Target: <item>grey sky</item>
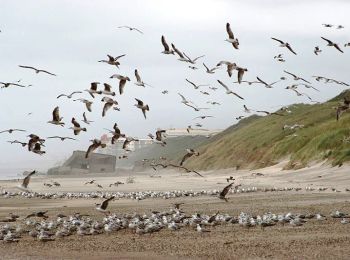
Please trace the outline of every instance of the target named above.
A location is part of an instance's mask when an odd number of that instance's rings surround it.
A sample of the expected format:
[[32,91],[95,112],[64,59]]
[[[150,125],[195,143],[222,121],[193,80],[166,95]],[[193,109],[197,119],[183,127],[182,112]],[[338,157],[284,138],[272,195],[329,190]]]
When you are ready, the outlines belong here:
[[[204,120],[206,128],[225,128],[234,123],[235,117],[243,114],[243,103],[254,109],[274,110],[280,105],[308,101],[303,97],[299,97],[283,88],[291,81],[277,85],[274,89],[266,89],[259,85],[252,86],[233,84],[237,77],[229,78],[223,68],[213,75],[205,74],[202,64],[203,60],[210,68],[221,60],[229,60],[249,69],[244,79],[254,80],[258,76],[267,81],[272,82],[282,76],[285,69],[313,81],[311,75],[322,75],[350,82],[348,74],[350,47],[342,54],[326,45],[319,37],[323,36],[342,44],[350,41],[350,20],[345,10],[350,10],[350,1],[227,1],[223,0],[173,1],[156,0],[144,1],[29,1],[1,0],[0,21],[0,81],[15,81],[22,78],[22,83],[34,85],[28,89],[9,88],[0,90],[0,129],[21,128],[28,129],[26,134],[1,134],[0,169],[24,167],[46,168],[56,161],[68,156],[76,149],[87,149],[89,139],[99,137],[105,132],[102,128],[111,128],[115,121],[127,135],[142,137],[160,127],[164,128],[173,127],[183,128],[195,122],[191,119],[200,114],[214,115],[215,119]],[[85,109],[84,104],[64,99],[55,99],[58,94],[89,88],[90,81],[110,82],[117,90],[117,81],[108,79],[114,73],[126,74],[133,80],[126,85],[125,94],[116,96],[122,111],[108,111],[106,118],[101,118],[102,105],[100,95],[94,99],[93,112],[86,115],[96,122],[88,127],[88,132],[78,135],[79,142],[63,142],[49,139],[46,143],[46,155],[41,157],[27,151],[20,146],[7,144],[7,140],[27,140],[26,135],[33,132],[43,137],[53,135],[72,136],[70,120],[73,115],[80,120]],[[193,57],[205,54],[204,58],[197,63],[198,71],[188,69],[188,64],[181,62],[174,56],[160,54],[162,47],[159,39],[163,33],[169,44],[173,42],[178,48]],[[304,90],[317,101],[325,101],[345,88],[338,85],[315,84],[320,89],[320,93],[310,90]],[[211,84],[219,89],[208,97],[194,90],[186,83],[185,77],[197,83]],[[66,124],[65,128],[47,124],[53,109],[57,104]],[[224,25],[230,21],[232,30],[240,42],[240,50],[234,50],[230,44],[224,41],[227,37]],[[106,54],[118,55],[127,54],[121,60],[120,70],[96,61],[106,58]],[[202,107],[212,107],[207,111],[200,113],[182,105],[178,91]],[[223,89],[216,83],[218,78],[244,97],[244,102],[232,96],[226,96]],[[133,106],[135,97],[143,100],[151,106],[145,121],[141,112]],[[46,69],[59,75],[55,77],[42,74],[36,75],[31,71],[19,68],[19,64]],[[275,37],[289,42],[298,54],[297,57],[280,47],[269,37]],[[135,86],[133,72],[137,67],[143,80],[156,88],[144,88]],[[144,35],[116,28],[121,25],[128,25],[137,27],[144,31]],[[342,30],[323,28],[321,23],[341,24],[346,27]],[[277,63],[272,57],[279,53],[284,53],[287,63]],[[323,51],[317,58],[313,53],[313,49],[317,44]],[[213,107],[205,103],[209,100],[219,101],[223,105]],[[163,89],[169,89],[169,95],[160,94]],[[87,92],[80,96],[90,99]]]

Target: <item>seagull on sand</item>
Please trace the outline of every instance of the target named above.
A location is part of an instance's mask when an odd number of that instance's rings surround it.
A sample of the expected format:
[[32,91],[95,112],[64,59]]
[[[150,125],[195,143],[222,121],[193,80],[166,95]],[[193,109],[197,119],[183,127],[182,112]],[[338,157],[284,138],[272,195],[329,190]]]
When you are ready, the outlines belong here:
[[228,199],[226,197],[227,194],[231,188],[234,183],[233,181],[232,183],[231,183],[225,187],[224,188],[219,194],[219,199],[226,200],[224,201],[228,202]]
[[228,34],[229,38],[224,41],[226,41],[232,44],[232,45],[235,49],[239,49],[239,43],[238,39],[234,37],[234,35],[232,31],[229,23],[226,23],[226,30]]
[[289,43],[283,41],[276,38],[272,38],[274,37],[270,38],[280,43],[279,47],[280,45],[280,47],[284,47],[288,48],[289,51],[296,55],[298,54],[292,49],[292,48]]
[[59,94],[61,95],[57,96],[57,99],[61,97],[67,97],[68,99],[72,98],[72,97],[74,94],[83,93],[82,91],[76,91],[72,92],[72,93],[68,95],[64,94]]
[[144,83],[146,82],[143,82],[139,74],[137,69],[136,68],[134,72],[137,82],[136,81],[135,85],[145,87],[146,85],[149,86],[151,85]]
[[330,40],[323,37],[320,37],[328,43],[327,46],[334,47],[339,51],[342,53],[344,52],[340,49],[340,48],[338,44],[333,42]]
[[60,117],[59,112],[59,108],[58,106],[56,107],[55,108],[52,113],[53,119],[50,121],[47,122],[55,125],[61,125],[63,127],[65,123],[60,121],[64,118],[62,117]]
[[17,186],[20,189],[26,192],[29,192],[28,186],[30,181],[31,176],[35,174],[36,173],[35,169],[34,171],[30,172],[23,180],[21,184]]
[[115,96],[115,92],[111,91],[112,87],[112,86],[106,83],[104,83],[104,90],[102,90],[102,94],[107,95]]
[[123,94],[125,85],[127,81],[130,81],[130,78],[126,76],[124,76],[117,74],[112,75],[110,78],[115,78],[119,79],[119,91],[120,95]]
[[83,120],[82,120],[85,124],[89,124],[93,122],[93,121],[87,119],[86,114],[87,113],[83,112]]
[[236,63],[234,63],[227,61],[220,61],[217,65],[217,67],[220,67],[222,65],[226,65],[227,67],[227,72],[230,78],[232,75],[232,71],[237,68]]
[[185,79],[187,82],[191,84],[194,88],[195,89],[197,89],[202,86],[210,86],[207,84],[202,84],[198,85],[194,83],[187,79]]
[[226,89],[226,94],[232,94],[243,100],[244,100],[244,98],[240,96],[236,93],[229,89],[224,83],[219,80],[217,80],[220,85]]
[[317,54],[322,52],[322,51],[317,45],[314,49],[314,54],[317,55],[319,55]]
[[102,113],[102,117],[104,117],[109,109],[114,105],[118,105],[118,102],[117,101],[112,99],[112,98],[107,97],[103,97],[101,101],[104,102],[105,102]]
[[212,231],[203,229],[201,225],[199,224],[197,224],[196,227],[197,232],[201,233],[210,232]]
[[194,155],[197,156],[199,156],[199,152],[197,152],[193,149],[192,148],[188,148],[187,150],[186,148],[186,152],[187,152],[183,157],[180,163],[180,166],[184,165],[183,164],[186,160]]
[[60,139],[61,141],[70,140],[76,140],[76,139],[69,137],[54,136],[50,136],[52,137],[47,137],[47,139]]
[[300,77],[296,76],[296,75],[289,72],[285,70],[284,71],[284,72],[294,77],[292,78],[297,81],[297,80],[301,80],[307,83],[312,84],[310,82]]
[[2,133],[9,132],[7,133],[11,134],[16,131],[25,132],[26,132],[26,130],[18,129],[9,129],[1,131],[0,130],[0,135]]
[[85,131],[86,133],[87,129],[85,128],[81,128],[80,124],[78,123],[74,117],[73,117],[71,121],[71,122],[73,125],[74,126],[69,128],[69,129],[73,129],[74,133],[74,135],[78,135],[80,132],[81,131]]
[[143,34],[143,32],[135,27],[132,27],[124,25],[125,26],[118,26],[118,28],[125,28],[130,30],[131,31],[136,31],[142,34]]
[[214,74],[216,69],[218,69],[218,67],[213,67],[215,68],[209,69],[205,64],[204,62],[203,65],[206,69],[206,72],[209,74]]
[[20,66],[18,67],[30,69],[34,70],[36,74],[40,73],[40,72],[48,74],[53,76],[57,76],[57,75],[45,70],[35,68],[31,66],[18,65]]
[[101,60],[97,62],[101,62],[108,63],[106,64],[117,66],[115,67],[119,68],[120,62],[119,63],[118,59],[125,56],[125,54],[123,55],[121,55],[114,58],[114,57],[110,55],[106,55],[108,56],[108,60]]
[[91,105],[92,107],[93,102],[85,99],[80,98],[72,101],[79,101],[85,104],[88,111],[91,112],[92,112]]
[[137,102],[137,104],[135,104],[136,107],[140,109],[141,109],[145,119],[146,119],[146,111],[149,111],[149,107],[146,103],[146,106],[143,101],[140,100],[135,98],[135,99]]
[[173,49],[172,51],[169,47],[169,46],[166,41],[164,36],[162,34],[161,41],[161,42],[164,48],[164,51],[161,53],[166,54],[173,54],[173,55],[175,54]]
[[95,98],[94,94],[102,94],[102,91],[97,91],[97,87],[99,83],[100,84],[99,82],[92,82],[90,88],[91,89],[87,89],[84,91],[86,91],[94,98]]
[[92,144],[89,146],[87,152],[86,150],[85,158],[88,158],[90,153],[91,153],[99,147],[105,148],[106,146],[106,144],[102,143],[102,141],[98,139],[94,139],[93,141],[92,139]]
[[46,215],[48,211],[37,211],[39,212],[34,212],[26,216],[24,219],[27,219],[33,217],[37,217],[46,219],[48,218],[50,218]]
[[96,204],[96,210],[97,210],[106,214],[110,214],[109,210],[108,212],[107,209],[109,201],[113,200],[115,197],[113,196],[103,201],[102,204]]

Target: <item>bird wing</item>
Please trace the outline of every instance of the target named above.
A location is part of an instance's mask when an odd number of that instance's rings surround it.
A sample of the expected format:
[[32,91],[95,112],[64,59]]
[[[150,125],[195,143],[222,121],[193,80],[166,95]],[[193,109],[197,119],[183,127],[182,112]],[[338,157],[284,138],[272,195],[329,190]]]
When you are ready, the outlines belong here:
[[112,89],[111,85],[110,85],[106,83],[104,83],[104,90],[107,92],[111,92],[111,87]]
[[182,94],[178,93],[178,94],[182,99],[183,101],[188,102],[184,96]]
[[57,99],[61,97],[66,96],[67,98],[67,95],[65,94],[59,94],[61,95],[57,96]]
[[118,60],[118,59],[123,57],[127,55],[125,54],[121,55],[120,55],[114,58],[115,61]]
[[34,70],[38,70],[36,68],[29,66],[19,65],[19,67],[24,68],[33,69]]
[[102,115],[103,118],[105,116],[107,111],[113,106],[113,103],[109,102],[106,102],[103,108]]
[[182,166],[185,161],[193,155],[193,153],[186,153],[183,157],[180,163],[180,166]]
[[193,62],[195,62],[199,59],[203,57],[205,57],[205,55],[200,55],[202,56],[199,56],[194,59],[193,58]]
[[52,116],[53,114],[53,121],[59,122],[60,120],[59,112],[59,108],[57,105],[53,111]]
[[132,28],[135,30],[142,34],[144,33],[140,30],[136,28]]
[[97,89],[97,85],[98,83],[96,82],[92,82],[90,88],[91,90],[96,91]]
[[143,101],[140,100],[136,98],[134,99],[137,101],[139,106],[143,106]]
[[134,70],[136,71],[134,71],[137,82],[142,83],[142,81],[137,69]]
[[95,150],[98,146],[98,144],[97,146],[95,142],[89,146],[87,152],[86,150],[85,158],[88,158],[89,154]]
[[244,74],[244,70],[240,70],[242,69],[238,70],[238,83],[240,84],[242,80]]
[[230,27],[230,24],[228,23],[226,23],[226,30],[228,34],[230,39],[234,39],[234,35]]
[[162,34],[161,41],[163,46],[165,50],[166,51],[170,51],[169,45],[167,43],[164,36]]
[[207,71],[209,71],[209,69],[205,64],[204,62],[203,64]]
[[80,128],[80,124],[75,120],[75,117],[74,119],[73,117],[71,122],[75,127]]
[[123,94],[124,89],[126,82],[126,80],[125,79],[121,79],[119,83],[119,89],[120,95]]
[[113,196],[103,201],[100,207],[101,209],[106,210],[106,209],[108,206],[109,201],[113,200],[115,197]]
[[322,39],[326,41],[330,44],[332,44],[334,43],[330,40],[323,37],[321,37]]
[[57,76],[57,75],[45,70],[39,70],[39,71],[53,76]]
[[185,79],[185,80],[196,88],[197,88],[197,85],[187,79]]
[[173,49],[180,57],[181,58],[185,59],[183,58],[185,58],[181,52],[176,48],[174,44],[171,44],[171,45]]
[[228,91],[229,91],[229,89],[224,83],[219,80],[217,80],[219,84],[223,87]]
[[237,94],[238,93],[232,92],[234,95],[243,100],[244,100],[244,98]]
[[339,44],[334,44],[334,47],[339,51],[343,53],[343,52],[338,45]]
[[26,188],[27,188],[28,185],[30,180],[31,176],[37,172],[35,170],[33,171],[26,176],[23,180],[22,186]]
[[258,77],[257,76],[257,80],[261,83],[267,86],[271,84],[268,84],[262,80]]
[[225,197],[230,189],[234,183],[233,182],[231,183],[225,187],[224,188],[220,193],[220,197]]
[[284,71],[284,72],[296,78],[298,77],[296,75],[289,72],[285,70]]
[[281,44],[285,44],[284,43],[283,41],[276,38],[271,37],[271,39],[272,39],[281,43]]
[[288,49],[289,50],[294,54],[297,55],[297,54],[292,48],[289,44],[286,46]]
[[107,54],[108,58],[109,58],[109,62],[114,62],[115,60],[113,56]]

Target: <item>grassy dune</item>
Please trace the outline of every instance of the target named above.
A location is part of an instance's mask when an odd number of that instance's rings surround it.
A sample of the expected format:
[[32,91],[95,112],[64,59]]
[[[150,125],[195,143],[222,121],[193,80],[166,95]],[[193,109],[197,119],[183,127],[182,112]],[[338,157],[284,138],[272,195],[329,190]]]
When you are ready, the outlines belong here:
[[[237,167],[242,168],[256,168],[273,165],[282,159],[289,159],[288,168],[297,168],[304,167],[309,163],[316,160],[327,160],[333,165],[340,165],[344,162],[350,160],[350,143],[343,140],[350,135],[350,112],[344,113],[339,121],[335,119],[335,108],[345,95],[350,97],[350,91],[346,91],[329,101],[321,104],[298,104],[289,106],[291,113],[284,112],[285,116],[271,115],[262,117],[252,116],[241,121],[237,124],[227,129],[222,133],[205,142],[196,149],[202,154],[198,157],[189,159],[186,163],[187,166],[202,170],[213,169]],[[291,130],[282,130],[285,124],[289,125],[298,124],[304,125],[303,129]]]

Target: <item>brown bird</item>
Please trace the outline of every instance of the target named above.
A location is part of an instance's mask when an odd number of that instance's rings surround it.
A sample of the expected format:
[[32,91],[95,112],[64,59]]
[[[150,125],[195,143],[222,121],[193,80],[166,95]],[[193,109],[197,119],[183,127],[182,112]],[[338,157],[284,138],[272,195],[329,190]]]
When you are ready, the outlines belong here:
[[85,91],[86,91],[94,98],[95,98],[94,94],[102,94],[102,91],[98,91],[97,88],[98,84],[101,84],[98,82],[91,82],[90,85],[90,89],[86,89]]
[[18,186],[17,186],[18,188],[27,192],[29,191],[28,187],[30,180],[31,176],[35,174],[36,173],[35,169],[34,171],[30,172],[23,180],[21,184]]
[[118,74],[114,74],[109,78],[115,78],[119,79],[119,91],[120,95],[123,94],[124,90],[124,88],[126,84],[127,81],[130,81],[130,78],[126,76],[123,76]]
[[74,135],[78,135],[80,132],[81,131],[85,131],[86,133],[87,129],[85,128],[81,128],[80,124],[78,123],[74,117],[73,117],[71,121],[71,122],[73,125],[74,126],[69,128],[69,129],[73,129],[74,133]]
[[115,123],[113,127],[114,131],[108,130],[110,129],[104,129],[107,130],[112,134],[113,134],[111,141],[112,144],[116,144],[114,143],[121,137],[125,137],[125,134],[121,134],[121,132],[117,125],[117,123]]
[[227,194],[231,188],[234,183],[233,181],[232,183],[231,183],[225,187],[224,188],[219,194],[219,199],[222,199],[226,201],[227,203],[228,201],[228,199],[226,197]]
[[274,37],[270,38],[280,43],[279,47],[280,46],[281,47],[285,47],[294,54],[297,55],[297,54],[292,48],[289,43],[283,41],[276,38],[272,38]]
[[109,214],[111,212],[107,211],[108,203],[116,197],[113,196],[103,201],[102,204],[96,204],[96,210],[100,211],[101,212]]
[[102,117],[104,117],[105,116],[107,111],[114,105],[118,105],[118,102],[117,101],[112,99],[112,98],[107,97],[103,97],[101,101],[104,102],[105,102],[102,113]]
[[30,134],[28,137],[30,138],[28,142],[28,151],[32,151],[36,143],[43,144],[45,141],[45,139],[43,139],[38,136],[34,134]]
[[242,81],[244,73],[248,71],[246,68],[242,68],[237,66],[236,69],[238,72],[237,76],[238,80],[239,85]]
[[232,75],[233,70],[237,68],[236,63],[234,63],[227,61],[220,61],[217,65],[217,67],[220,67],[222,65],[226,65],[227,69],[227,72],[230,78]]
[[55,125],[61,125],[63,127],[65,123],[60,121],[64,118],[62,117],[60,117],[59,112],[59,108],[58,106],[56,107],[55,108],[52,113],[53,119],[50,121],[47,122]]
[[34,148],[33,147],[32,152],[40,155],[45,154],[46,152],[41,150],[41,148],[42,144],[40,142],[36,142],[38,143],[35,143]]
[[115,96],[116,93],[110,89],[112,89],[112,86],[106,83],[104,83],[104,90],[102,90],[102,94],[108,95]]
[[89,154],[91,153],[99,147],[105,148],[106,146],[106,144],[102,143],[101,140],[97,139],[93,139],[95,140],[92,140],[92,144],[89,146],[87,152],[86,150],[85,158],[88,158]]
[[39,212],[35,212],[30,214],[25,217],[25,219],[33,217],[38,217],[46,219],[48,218],[50,218],[46,215],[48,211],[37,211]]
[[113,56],[107,54],[108,60],[101,60],[97,62],[102,62],[106,63],[110,65],[117,66],[115,67],[119,68],[120,62],[119,63],[118,59],[125,56],[125,54],[123,55],[118,56],[114,58]]
[[186,160],[194,155],[197,156],[199,156],[199,152],[197,152],[193,149],[191,148],[187,149],[186,148],[186,152],[187,152],[183,157],[180,163],[180,166],[184,165],[183,164]]
[[239,49],[239,42],[237,38],[235,38],[233,33],[230,27],[230,24],[228,23],[226,23],[226,30],[228,34],[229,38],[224,41],[226,41],[232,44],[232,45],[235,49]]
[[133,141],[140,141],[137,139],[135,139],[131,137],[126,137],[124,143],[123,142],[123,146],[122,148],[127,151],[131,151],[132,150],[128,149],[128,145]]
[[19,65],[19,67],[24,68],[30,69],[34,70],[36,74],[40,73],[41,72],[54,76],[58,76],[57,75],[52,73],[45,70],[39,69],[29,66]]
[[165,132],[166,134],[166,130],[164,130],[160,129],[156,131],[156,136],[155,141],[156,143],[160,143],[162,146],[166,145],[166,142],[163,140],[164,136]]
[[135,98],[135,99],[137,102],[137,104],[135,104],[136,107],[140,109],[141,109],[145,119],[146,119],[146,111],[149,111],[149,106],[144,104],[144,102],[140,100]]

